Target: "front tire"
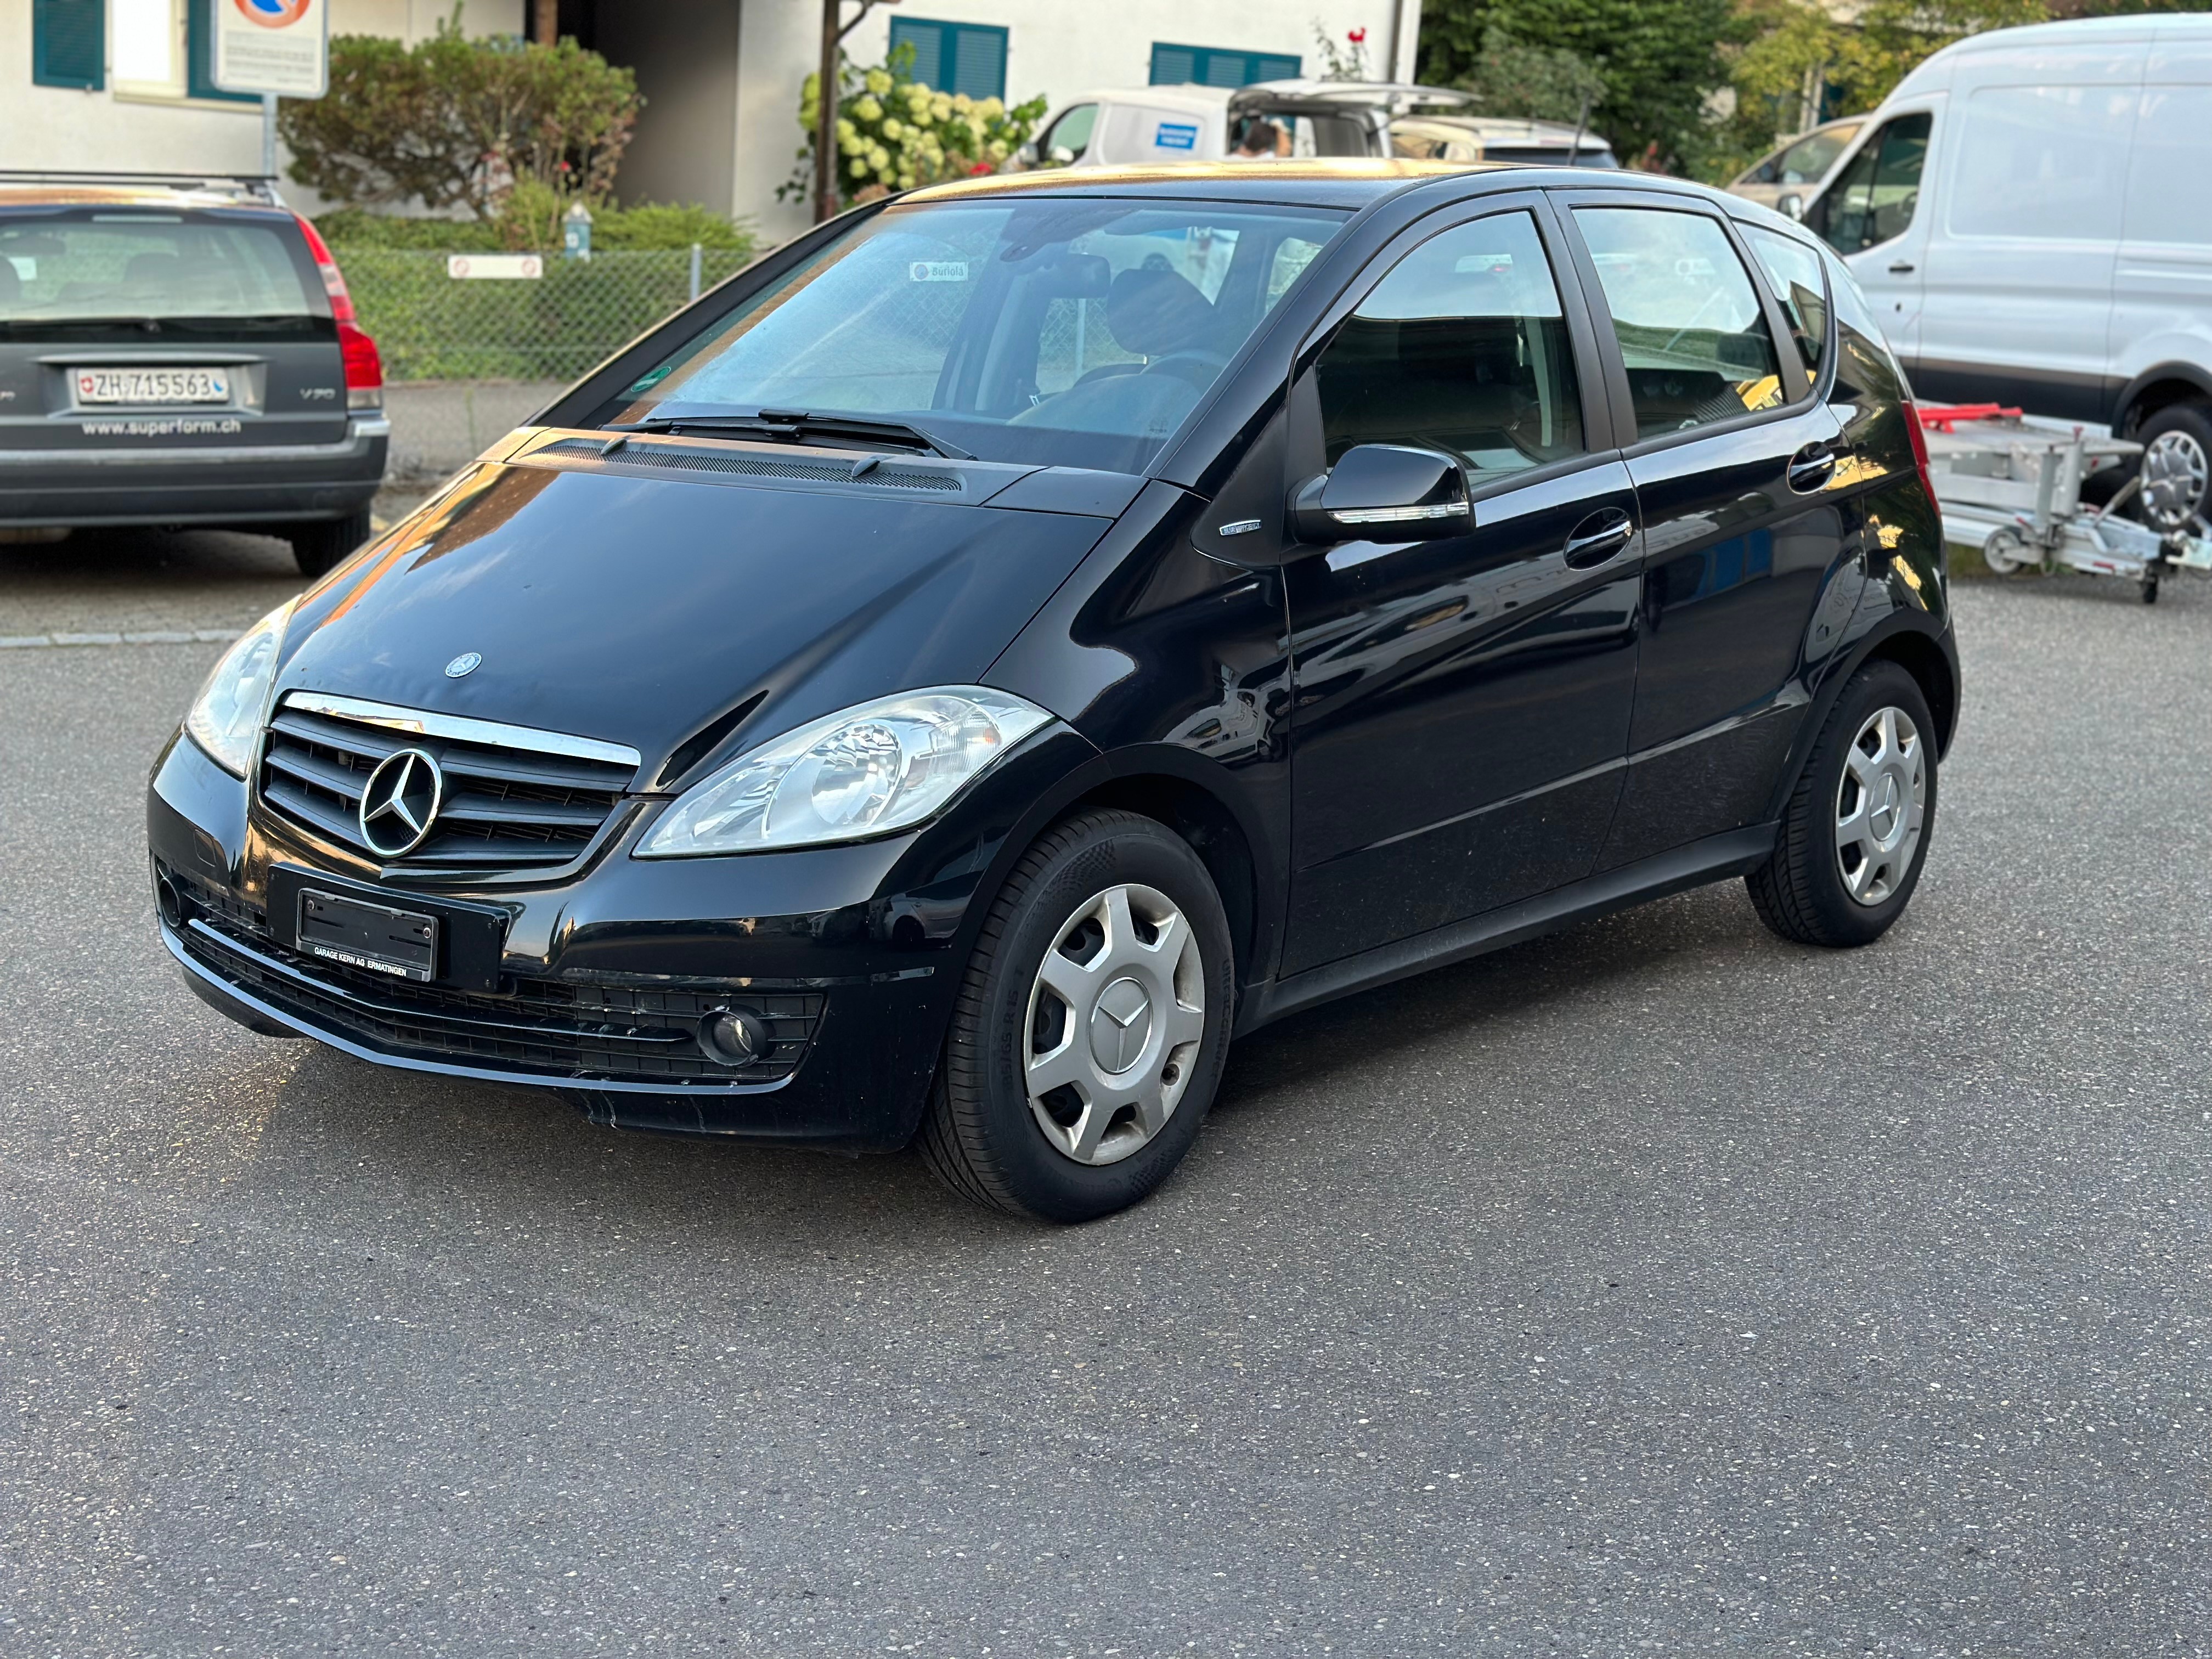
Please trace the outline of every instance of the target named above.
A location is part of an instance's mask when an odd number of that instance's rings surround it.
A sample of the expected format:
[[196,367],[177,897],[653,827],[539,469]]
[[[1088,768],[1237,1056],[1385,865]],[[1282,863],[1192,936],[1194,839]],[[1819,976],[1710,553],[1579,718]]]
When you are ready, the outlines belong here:
[[1772,932],[1794,942],[1830,947],[1852,947],[1869,944],[1893,926],[1909,903],[1924,863],[1937,800],[1936,728],[1918,683],[1899,665],[1885,660],[1871,663],[1852,676],[1832,709],[1784,811],[1774,850],[1765,864],[1746,878],[1753,906]]
[[1155,821],[1127,811],[1086,811],[1050,830],[1024,854],[990,908],[964,976],[919,1146],[932,1170],[956,1192],[988,1207],[1065,1224],[1094,1219],[1136,1204],[1168,1176],[1194,1142],[1222,1073],[1233,1008],[1233,953],[1224,911],[1206,866],[1182,838]]

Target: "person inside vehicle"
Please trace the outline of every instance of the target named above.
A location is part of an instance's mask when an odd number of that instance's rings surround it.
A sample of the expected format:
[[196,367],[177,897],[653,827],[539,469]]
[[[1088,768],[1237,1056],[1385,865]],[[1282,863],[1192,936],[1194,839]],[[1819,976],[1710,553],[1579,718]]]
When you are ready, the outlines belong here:
[[1247,122],[1231,159],[1237,161],[1272,160],[1287,155],[1289,150],[1288,133],[1272,120],[1255,118]]

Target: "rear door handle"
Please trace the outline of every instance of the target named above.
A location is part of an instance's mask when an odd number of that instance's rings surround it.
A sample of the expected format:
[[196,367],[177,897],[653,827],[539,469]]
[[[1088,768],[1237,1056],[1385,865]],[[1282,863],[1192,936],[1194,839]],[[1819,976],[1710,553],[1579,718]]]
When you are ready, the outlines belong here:
[[1590,568],[1607,562],[1627,545],[1634,533],[1634,522],[1626,513],[1618,508],[1604,508],[1590,514],[1575,526],[1563,550],[1565,562],[1572,568]]
[[1811,494],[1824,488],[1833,479],[1838,459],[1834,451],[1826,444],[1815,443],[1801,449],[1791,459],[1787,469],[1787,478],[1790,489],[1796,493]]

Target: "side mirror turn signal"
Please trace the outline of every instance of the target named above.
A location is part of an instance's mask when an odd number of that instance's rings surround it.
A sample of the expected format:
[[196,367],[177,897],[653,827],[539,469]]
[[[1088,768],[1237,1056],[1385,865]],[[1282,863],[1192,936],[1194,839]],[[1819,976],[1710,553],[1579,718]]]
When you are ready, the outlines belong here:
[[1475,526],[1462,468],[1457,459],[1437,451],[1406,446],[1370,444],[1348,449],[1330,471],[1310,480],[1296,490],[1291,506],[1291,525],[1298,540],[1327,546],[1351,539],[1408,541],[1443,538],[1467,533]]

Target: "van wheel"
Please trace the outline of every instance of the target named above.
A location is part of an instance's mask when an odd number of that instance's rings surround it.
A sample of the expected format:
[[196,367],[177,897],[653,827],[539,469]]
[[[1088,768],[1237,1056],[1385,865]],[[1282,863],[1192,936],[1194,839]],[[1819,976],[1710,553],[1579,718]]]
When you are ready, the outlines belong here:
[[303,576],[313,578],[324,574],[369,539],[372,531],[371,510],[365,506],[342,519],[295,525],[284,532],[291,545],[296,567]]
[[2193,517],[2212,512],[2212,408],[2186,402],[2168,406],[2148,418],[2134,435],[2146,448],[2141,462],[2141,515],[2144,522],[2162,532],[2187,526]]
[[1924,863],[1937,798],[1935,726],[1919,685],[1903,667],[1887,660],[1871,663],[1853,676],[1832,710],[1788,801],[1770,860],[1746,878],[1753,906],[1771,931],[1795,942],[1831,947],[1863,946],[1886,933],[1908,905]]
[[1062,1224],[1088,1221],[1135,1204],[1164,1180],[1190,1148],[1216,1090],[1225,1056],[1234,994],[1233,956],[1225,915],[1209,873],[1189,845],[1158,822],[1123,811],[1084,812],[1047,832],[1025,853],[992,905],[962,982],[936,1085],[918,1140],[928,1167],[955,1192],[989,1207]]

